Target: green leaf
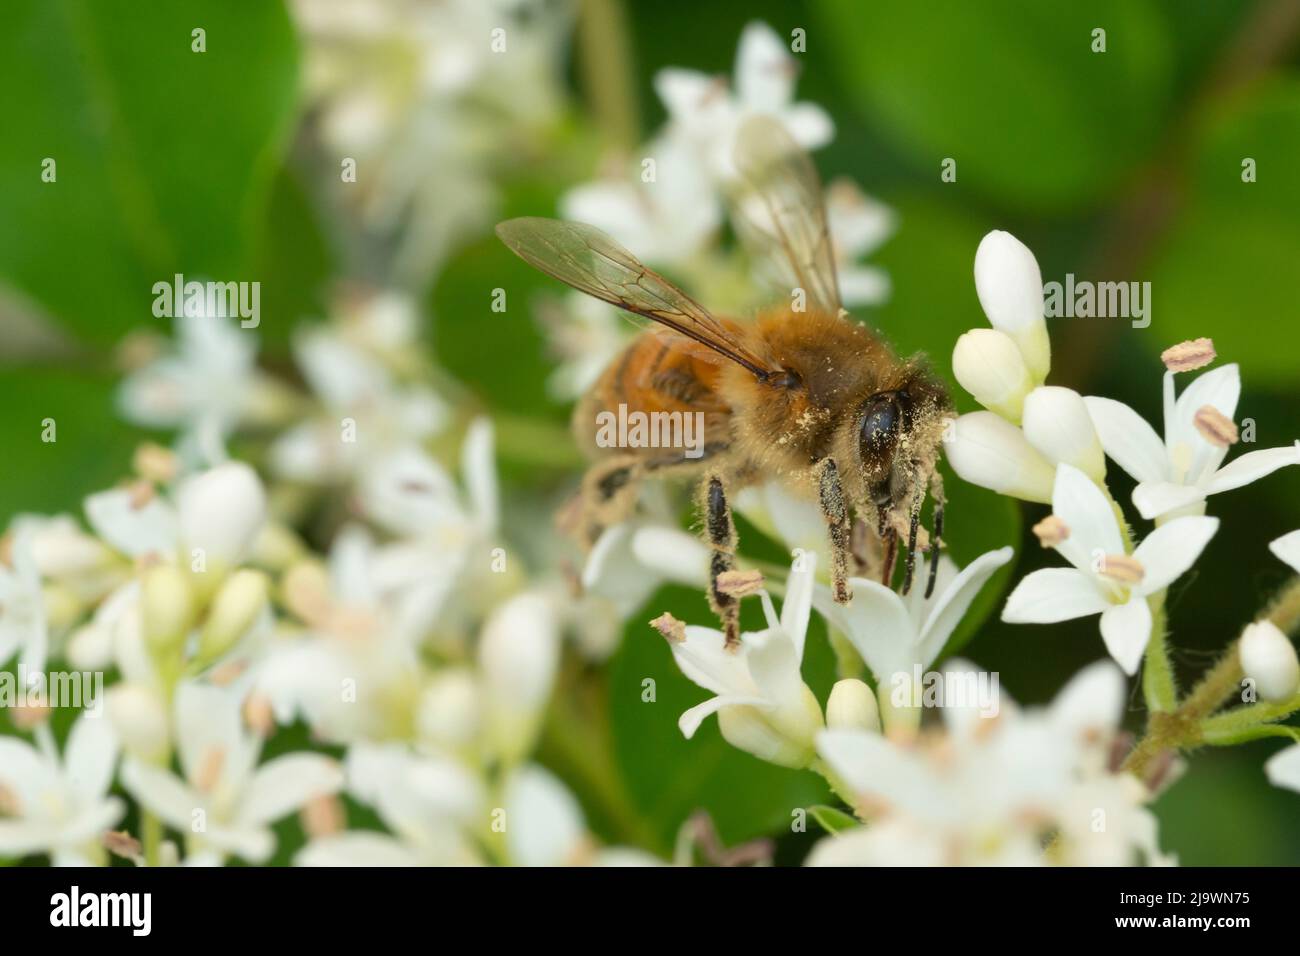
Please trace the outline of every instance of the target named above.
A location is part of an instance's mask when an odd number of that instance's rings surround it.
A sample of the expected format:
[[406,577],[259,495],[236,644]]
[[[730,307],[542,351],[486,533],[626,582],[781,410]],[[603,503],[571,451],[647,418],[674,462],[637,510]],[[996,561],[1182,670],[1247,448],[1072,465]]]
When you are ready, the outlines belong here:
[[808,808],[808,812],[827,833],[835,834],[861,826],[860,822],[850,815],[839,809],[826,805],[816,805]]
[[[849,91],[862,109],[907,148],[914,162],[938,181],[943,158],[956,160],[956,190],[969,184],[1001,202],[1035,211],[1073,208],[1096,201],[1118,186],[1129,169],[1151,152],[1160,134],[1170,83],[1171,57],[1161,19],[1147,0],[1106,0],[1085,4],[1042,3],[1037,0],[933,0],[877,0],[871,3],[825,0],[817,4],[825,45],[836,55]],[[1093,53],[1093,29],[1106,29],[1106,52]]]
[[[0,158],[0,221],[0,273],[85,337],[110,342],[127,328],[152,319],[153,284],[177,274],[224,281],[248,280],[248,246],[261,223],[269,184],[292,118],[297,62],[291,26],[280,1],[239,4],[205,0],[150,5],[146,15],[133,0],[20,0],[6,7],[6,28],[0,36],[0,85],[23,94],[10,97]],[[192,29],[206,30],[206,52],[191,52]],[[54,160],[55,182],[41,181],[45,159]]]
[[[1296,156],[1300,154],[1300,81],[1288,78],[1231,101],[1206,123],[1199,140],[1189,188],[1190,197],[1155,265],[1152,277],[1152,324],[1144,339],[1154,353],[1176,342],[1200,336],[1212,335],[1218,352],[1225,360],[1241,362],[1248,382],[1291,386],[1295,380],[1295,357],[1279,337],[1285,318],[1294,312],[1292,273],[1300,255],[1300,182],[1294,174]],[[1244,160],[1254,160],[1256,182],[1242,182]]]

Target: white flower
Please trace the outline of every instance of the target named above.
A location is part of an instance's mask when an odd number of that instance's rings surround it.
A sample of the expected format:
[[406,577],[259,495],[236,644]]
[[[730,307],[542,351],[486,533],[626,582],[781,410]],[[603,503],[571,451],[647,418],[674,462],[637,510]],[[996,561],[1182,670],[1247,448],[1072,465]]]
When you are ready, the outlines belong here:
[[1102,637],[1110,654],[1129,675],[1135,673],[1149,638],[1153,621],[1147,598],[1163,590],[1193,564],[1218,527],[1218,519],[1188,515],[1157,528],[1129,554],[1125,554],[1123,534],[1114,508],[1093,482],[1076,468],[1062,464],[1057,470],[1052,499],[1053,515],[1064,524],[1064,538],[1052,546],[1074,567],[1036,570],[1023,579],[1007,600],[1001,619],[1015,623],[1050,623],[1099,614]]
[[505,830],[507,853],[510,862],[516,866],[549,867],[572,865],[611,866],[662,866],[660,860],[643,851],[618,847],[597,849],[589,833],[578,802],[559,780],[539,766],[529,764],[514,769],[507,780],[504,792]]
[[726,181],[734,176],[733,145],[743,119],[756,114],[775,116],[787,129],[795,141],[810,150],[828,143],[834,134],[833,122],[822,108],[810,103],[792,103],[798,62],[771,27],[752,21],[742,31],[735,68],[734,93],[719,79],[696,71],[677,68],[664,68],[655,76],[655,87],[668,112],[671,124],[700,151],[714,177]]
[[959,573],[955,564],[945,555],[941,556],[935,588],[927,600],[924,580],[917,581],[906,597],[875,581],[855,577],[848,580],[853,592],[853,602],[846,606],[833,602],[829,589],[819,585],[814,598],[818,610],[849,639],[873,673],[882,691],[902,677],[911,682],[915,667],[927,668],[939,655],[979,591],[997,569],[1010,562],[1014,550],[1009,546],[982,554]]
[[794,563],[787,582],[786,595],[779,620],[765,591],[761,596],[768,627],[762,632],[742,634],[739,647],[726,647],[724,633],[705,627],[687,626],[683,640],[670,640],[671,653],[685,676],[715,696],[681,714],[678,726],[689,740],[709,714],[718,713],[721,733],[732,744],[770,762],[793,767],[804,767],[812,755],[813,734],[823,726],[820,705],[801,677],[800,670],[812,600],[815,554],[809,553]]
[[[715,188],[688,147],[670,132],[655,139],[640,150],[630,175],[579,185],[561,197],[559,207],[562,218],[591,224],[603,230],[646,262],[660,264],[689,262],[711,238],[721,224],[721,206]],[[647,160],[653,161],[653,179],[647,182]]]
[[[399,385],[383,360],[360,344],[366,338],[382,337],[378,345],[385,351],[413,346],[410,333],[401,327],[413,321],[410,302],[382,295],[342,328],[313,326],[299,331],[293,340],[296,361],[323,408],[322,415],[297,425],[278,438],[269,452],[273,472],[291,480],[320,483],[354,480],[365,467],[384,455],[418,444],[439,432],[449,416],[444,402],[429,387],[419,384]],[[396,330],[372,327],[379,321],[398,326]],[[369,320],[371,329],[350,327]],[[397,342],[383,344],[384,336]],[[400,360],[400,351],[391,360]]]
[[[818,736],[818,749],[834,775],[853,796],[858,811],[870,824],[821,840],[809,860],[809,865],[1031,865],[1045,863],[1114,865],[1158,860],[1154,818],[1141,806],[1148,796],[1136,779],[1106,773],[1105,760],[1124,704],[1124,682],[1112,664],[1102,661],[1076,675],[1048,709],[1022,712],[1010,703],[1002,705],[996,718],[981,718],[972,708],[943,709],[945,730],[905,743],[862,730],[826,730]],[[1092,826],[1097,806],[1106,808],[1106,827],[1099,832]],[[1057,834],[1051,850],[1043,852],[1043,836]]]
[[1120,467],[1139,482],[1133,493],[1133,502],[1143,517],[1163,519],[1177,514],[1203,513],[1206,496],[1244,486],[1284,466],[1300,463],[1300,447],[1290,446],[1250,452],[1223,466],[1230,444],[1209,440],[1197,426],[1198,413],[1209,408],[1231,422],[1235,413],[1241,386],[1238,365],[1230,364],[1199,375],[1175,400],[1174,372],[1167,370],[1164,376],[1164,434],[1163,441],[1143,418],[1124,403],[1096,396],[1085,399],[1105,451]]
[[0,857],[17,857],[34,853],[49,853],[54,865],[87,865],[105,862],[101,836],[121,819],[125,808],[119,798],[108,795],[119,750],[111,728],[102,717],[85,711],[72,726],[61,759],[55,749],[54,740],[46,723],[36,727],[38,748],[10,736],[0,736]]
[[9,564],[0,559],[0,664],[7,662],[15,652],[19,652],[19,665],[31,676],[44,671],[49,639],[42,582],[34,554],[32,528],[20,529],[11,536],[9,551]]
[[1261,699],[1271,701],[1282,700],[1292,696],[1300,685],[1300,667],[1295,648],[1288,637],[1272,621],[1264,620],[1247,625],[1240,640],[1240,658],[1243,673],[1255,682]]
[[175,318],[176,349],[132,373],[121,385],[118,398],[122,414],[133,423],[149,427],[183,429],[182,448],[191,461],[209,463],[224,459],[223,442],[242,423],[265,417],[278,403],[273,382],[254,367],[257,348],[255,333],[239,327],[236,321],[222,316],[184,312]]
[[1005,495],[1031,501],[1045,503],[1051,500],[1054,477],[1054,465],[1031,445],[1022,430],[989,410],[963,414],[952,421],[943,438],[945,457],[958,476],[967,481]]
[[181,769],[179,778],[166,769],[127,757],[122,770],[122,785],[142,804],[200,848],[206,848],[261,864],[274,853],[275,837],[269,825],[314,798],[337,792],[343,785],[343,773],[331,758],[308,752],[285,754],[258,767],[261,739],[241,725],[242,694],[229,689],[186,682],[177,689],[175,705],[176,739]]
[[483,784],[472,772],[454,760],[432,755],[420,755],[399,744],[356,744],[349,749],[346,762],[347,788],[352,797],[372,806],[391,833],[356,830],[315,837],[296,856],[295,863],[304,866],[452,866],[475,865],[483,861],[469,837],[487,827],[488,811]]
[[977,249],[974,270],[977,293],[982,307],[994,328],[1008,335],[1016,344],[1036,385],[1044,382],[1050,368],[1050,344],[1044,319],[1043,286],[1038,264],[1032,252],[1011,234],[994,230],[985,236]]

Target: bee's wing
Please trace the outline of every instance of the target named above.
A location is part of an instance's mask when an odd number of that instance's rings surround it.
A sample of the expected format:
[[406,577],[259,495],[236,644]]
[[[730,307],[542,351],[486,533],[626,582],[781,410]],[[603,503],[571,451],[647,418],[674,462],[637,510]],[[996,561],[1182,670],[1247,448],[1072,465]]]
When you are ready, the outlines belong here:
[[763,378],[778,371],[743,345],[734,334],[686,294],[640,262],[631,253],[600,230],[590,225],[526,216],[501,222],[495,229],[499,237],[513,251],[531,265],[578,290],[653,321],[698,342]]
[[745,121],[738,134],[734,157],[740,175],[731,195],[732,214],[738,236],[770,279],[788,295],[796,288],[802,289],[811,307],[837,315],[842,307],[827,217],[820,180],[809,156],[791,137],[780,122],[770,117],[756,116]]

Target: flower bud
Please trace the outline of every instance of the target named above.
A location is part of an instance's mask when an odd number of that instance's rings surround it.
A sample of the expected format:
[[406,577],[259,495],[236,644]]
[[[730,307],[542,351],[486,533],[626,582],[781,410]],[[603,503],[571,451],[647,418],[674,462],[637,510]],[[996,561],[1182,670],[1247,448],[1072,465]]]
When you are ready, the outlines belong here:
[[208,568],[226,569],[238,563],[250,548],[265,519],[266,498],[262,483],[252,468],[243,463],[230,461],[216,466],[184,481],[178,491],[177,499],[181,539],[185,547],[203,549]]
[[495,611],[484,626],[479,648],[479,661],[484,683],[484,706],[488,733],[498,755],[508,762],[521,758],[531,750],[542,712],[549,698],[558,664],[560,648],[558,623],[551,603],[538,593],[525,593],[511,599]]
[[999,330],[982,328],[968,331],[957,340],[952,359],[953,372],[959,383],[978,401],[988,409],[1013,422],[1020,422],[1023,400],[1034,386],[1020,352],[1012,338]]
[[1294,646],[1284,633],[1270,621],[1264,620],[1247,625],[1240,640],[1240,660],[1244,674],[1253,680],[1262,699],[1271,701],[1284,699],[1294,694],[1300,684],[1300,666]]
[[145,571],[141,586],[141,609],[144,640],[151,653],[156,656],[181,647],[195,623],[196,612],[194,596],[185,575],[173,565],[156,565]]
[[169,749],[169,724],[163,701],[156,692],[140,684],[122,683],[111,688],[105,696],[106,714],[126,752],[144,761],[154,761],[164,758]]
[[442,747],[455,749],[470,744],[478,730],[480,720],[476,682],[472,673],[462,667],[441,671],[431,679],[420,697],[417,713],[417,728],[421,740]]
[[965,480],[1008,496],[1043,503],[1050,503],[1054,479],[1054,467],[1028,442],[1020,429],[988,410],[963,415],[952,423],[944,440],[945,455],[956,473]]
[[1050,345],[1044,316],[1043,287],[1040,269],[1033,253],[1016,238],[1004,231],[992,231],[980,242],[975,259],[975,278],[977,293],[982,307],[994,328],[1007,334],[1016,342],[1035,384],[1044,381],[1050,368]]
[[834,685],[829,696],[826,709],[826,724],[829,729],[856,729],[879,733],[881,727],[879,710],[875,695],[863,681],[856,679],[841,679]]
[[216,661],[239,642],[266,608],[268,601],[268,583],[265,575],[258,571],[243,568],[226,580],[216,595],[203,628],[198,649],[198,661],[204,665]]
[[1039,386],[1024,399],[1023,429],[1026,439],[1049,460],[1057,464],[1068,464],[1077,468],[1099,485],[1105,480],[1105,455],[1095,428],[1082,396],[1070,389],[1057,386]]

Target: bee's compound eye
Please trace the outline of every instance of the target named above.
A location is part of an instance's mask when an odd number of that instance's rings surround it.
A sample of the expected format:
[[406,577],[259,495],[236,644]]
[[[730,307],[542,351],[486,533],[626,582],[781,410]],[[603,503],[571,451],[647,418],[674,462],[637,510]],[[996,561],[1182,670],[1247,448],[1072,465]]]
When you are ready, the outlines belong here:
[[867,406],[862,420],[861,439],[864,445],[874,449],[883,447],[893,439],[901,417],[901,412],[898,404],[891,395],[874,398]]

